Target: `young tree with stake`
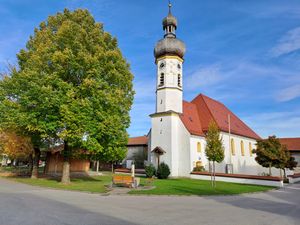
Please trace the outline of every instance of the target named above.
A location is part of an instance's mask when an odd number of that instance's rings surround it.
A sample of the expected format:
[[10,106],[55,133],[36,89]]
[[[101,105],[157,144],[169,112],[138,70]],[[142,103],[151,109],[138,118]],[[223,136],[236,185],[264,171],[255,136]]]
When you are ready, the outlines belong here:
[[210,122],[208,130],[206,134],[206,146],[205,150],[206,156],[208,160],[213,162],[213,167],[211,175],[213,177],[212,182],[212,186],[216,188],[215,175],[215,162],[219,163],[223,161],[224,159],[224,148],[222,138],[221,138],[219,129],[217,125],[213,120],[212,122]]

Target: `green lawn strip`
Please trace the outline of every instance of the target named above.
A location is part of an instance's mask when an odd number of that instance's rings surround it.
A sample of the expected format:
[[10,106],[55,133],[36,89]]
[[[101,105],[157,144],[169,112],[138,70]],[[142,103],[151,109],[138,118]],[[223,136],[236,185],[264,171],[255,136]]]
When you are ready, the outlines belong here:
[[[242,184],[223,182],[217,182],[217,187],[212,189],[210,181],[203,180],[199,180],[183,178],[178,178],[180,179],[155,180],[153,184],[156,188],[149,190],[133,190],[128,193],[131,194],[154,195],[215,195],[229,195],[247,193],[265,191],[269,190],[274,189],[274,187],[253,185]],[[143,184],[145,183],[145,179],[142,179],[141,183]]]
[[61,183],[60,184],[60,179],[48,178],[42,178],[34,179],[19,177],[10,177],[7,179],[11,179],[18,182],[27,184],[35,186],[45,187],[52,188],[67,190],[82,191],[96,193],[104,193],[107,191],[105,185],[109,185],[111,181],[111,176],[107,175],[90,177],[73,178],[71,179],[71,183],[66,185]]

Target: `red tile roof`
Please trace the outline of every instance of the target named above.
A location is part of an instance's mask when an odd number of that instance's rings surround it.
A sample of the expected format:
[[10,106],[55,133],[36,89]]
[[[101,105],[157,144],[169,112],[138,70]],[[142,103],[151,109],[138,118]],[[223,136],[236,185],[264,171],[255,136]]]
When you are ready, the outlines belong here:
[[128,144],[127,144],[128,146],[141,145],[147,145],[148,143],[148,137],[146,136],[140,136],[138,137],[132,137],[128,139]]
[[195,135],[204,136],[204,135],[201,124],[198,114],[197,108],[195,104],[184,101],[183,102],[183,114],[180,115],[180,117],[183,123],[187,129],[190,133]]
[[221,131],[228,132],[228,115],[230,115],[231,133],[238,135],[255,139],[260,139],[260,137],[250,128],[234,114],[224,105],[217,101],[202,94],[200,94],[194,99],[190,102],[183,102],[183,113],[180,117],[187,130],[192,134],[203,136],[208,129],[209,124],[211,121],[215,121]]
[[300,151],[300,137],[296,138],[279,138],[280,141],[282,145],[286,145],[287,149],[290,151]]

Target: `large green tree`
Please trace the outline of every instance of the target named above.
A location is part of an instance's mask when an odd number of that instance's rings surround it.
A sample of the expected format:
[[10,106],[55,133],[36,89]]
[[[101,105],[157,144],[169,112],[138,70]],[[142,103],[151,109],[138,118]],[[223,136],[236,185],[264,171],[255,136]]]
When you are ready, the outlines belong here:
[[269,174],[272,175],[272,173],[271,168],[277,166],[281,163],[278,162],[286,159],[284,159],[280,160],[280,153],[282,157],[285,157],[285,155],[281,154],[281,148],[282,148],[281,144],[279,140],[276,136],[269,136],[268,139],[258,140],[256,145],[257,145],[256,149],[252,151],[256,154],[255,160],[261,165],[261,166],[269,168]]
[[222,138],[220,135],[220,133],[219,129],[217,125],[213,120],[209,125],[208,130],[206,134],[206,146],[205,150],[206,156],[208,160],[213,162],[212,174],[213,178],[212,183],[213,186],[216,186],[215,177],[215,162],[219,163],[223,161],[224,159],[224,148]]
[[[81,148],[88,150],[93,155],[105,158],[106,162],[119,160],[125,155],[128,136],[126,130],[130,123],[129,111],[131,107],[134,93],[132,85],[133,75],[117,44],[117,40],[103,30],[102,24],[96,22],[88,11],[79,9],[72,12],[66,9],[61,13],[48,17],[47,21],[41,23],[27,43],[26,48],[21,50],[18,56],[18,67],[8,80],[26,81],[28,86],[23,87],[25,95],[18,95],[5,99],[10,103],[28,101],[28,104],[18,104],[19,110],[24,111],[25,115],[36,120],[44,125],[43,129],[32,126],[28,128],[41,131],[40,139],[58,140],[64,143],[64,162],[62,180],[63,184],[70,182],[70,167],[69,160],[75,150]],[[25,127],[29,125],[24,121]]]

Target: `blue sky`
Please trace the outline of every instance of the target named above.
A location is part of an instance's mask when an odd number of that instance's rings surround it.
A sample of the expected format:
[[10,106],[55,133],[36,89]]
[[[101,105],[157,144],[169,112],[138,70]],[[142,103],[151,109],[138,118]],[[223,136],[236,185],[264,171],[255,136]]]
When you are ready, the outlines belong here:
[[[183,78],[184,82],[184,98],[191,101],[197,94],[202,93],[222,102],[259,134],[263,137],[274,134],[281,137],[289,137],[300,136],[300,1],[266,1],[255,0],[251,1],[221,0],[202,1],[194,0],[173,0],[173,13],[179,21],[177,36],[185,42],[187,47],[185,58]],[[131,65],[131,69],[135,77],[134,82],[136,93],[134,104],[131,112],[132,122],[128,131],[131,136],[142,135],[146,134],[150,127],[150,118],[147,116],[155,111],[155,67],[153,53],[154,44],[163,36],[161,21],[167,13],[167,0],[28,0],[0,0],[0,71],[5,72],[8,63],[14,64],[16,60],[16,54],[25,44],[35,27],[48,16],[67,8],[71,9],[88,8],[97,21],[104,23],[104,29],[117,37],[122,52]]]

